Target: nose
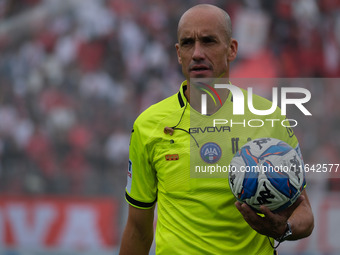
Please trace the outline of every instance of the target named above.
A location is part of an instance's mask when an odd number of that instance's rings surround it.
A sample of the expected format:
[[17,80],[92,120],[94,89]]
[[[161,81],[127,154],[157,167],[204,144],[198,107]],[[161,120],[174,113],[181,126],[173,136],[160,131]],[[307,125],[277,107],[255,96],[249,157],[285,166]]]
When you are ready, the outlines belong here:
[[201,60],[203,60],[205,58],[204,55],[204,51],[200,42],[198,41],[196,41],[194,47],[194,51],[192,57],[192,59],[196,61]]

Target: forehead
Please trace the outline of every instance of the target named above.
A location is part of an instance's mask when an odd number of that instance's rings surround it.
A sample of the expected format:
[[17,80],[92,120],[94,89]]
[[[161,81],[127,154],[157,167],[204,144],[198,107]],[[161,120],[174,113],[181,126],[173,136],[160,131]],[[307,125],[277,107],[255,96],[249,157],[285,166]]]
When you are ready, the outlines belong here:
[[199,8],[201,9],[192,10],[184,14],[181,19],[178,26],[178,39],[185,37],[189,37],[195,35],[199,35],[204,36],[202,35],[226,36],[226,23],[224,18],[221,12],[215,10]]

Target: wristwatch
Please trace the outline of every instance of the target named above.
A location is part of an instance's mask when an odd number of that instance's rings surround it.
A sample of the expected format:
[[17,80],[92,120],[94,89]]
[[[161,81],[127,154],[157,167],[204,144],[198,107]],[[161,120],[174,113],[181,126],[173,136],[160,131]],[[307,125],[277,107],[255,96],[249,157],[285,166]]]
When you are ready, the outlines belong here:
[[286,225],[286,229],[284,234],[280,237],[276,239],[275,240],[279,242],[282,242],[288,239],[288,237],[289,237],[293,234],[292,232],[290,223],[287,220]]

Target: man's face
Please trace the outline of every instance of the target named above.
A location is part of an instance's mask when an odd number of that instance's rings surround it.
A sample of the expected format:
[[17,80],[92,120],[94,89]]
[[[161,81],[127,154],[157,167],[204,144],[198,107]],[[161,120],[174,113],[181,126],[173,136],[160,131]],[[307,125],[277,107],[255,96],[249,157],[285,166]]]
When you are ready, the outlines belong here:
[[224,23],[225,21],[223,16],[218,15],[210,10],[203,9],[199,9],[185,15],[180,23],[178,33],[178,43],[176,44],[176,48],[179,62],[182,66],[182,71],[185,77],[188,81],[192,78],[205,78],[209,77],[220,78],[229,76],[229,62],[235,59],[237,50],[237,42],[233,39],[228,42]]

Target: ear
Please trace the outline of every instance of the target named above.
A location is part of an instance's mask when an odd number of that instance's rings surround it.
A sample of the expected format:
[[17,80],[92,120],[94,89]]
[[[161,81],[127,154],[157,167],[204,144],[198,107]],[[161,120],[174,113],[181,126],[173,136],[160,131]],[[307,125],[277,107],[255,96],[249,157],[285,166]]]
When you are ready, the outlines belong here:
[[180,52],[180,48],[179,43],[177,43],[175,44],[177,55],[179,65],[180,64],[182,64],[182,62]]
[[238,48],[238,44],[237,40],[236,40],[232,38],[229,45],[228,60],[230,62],[231,62],[236,59]]

